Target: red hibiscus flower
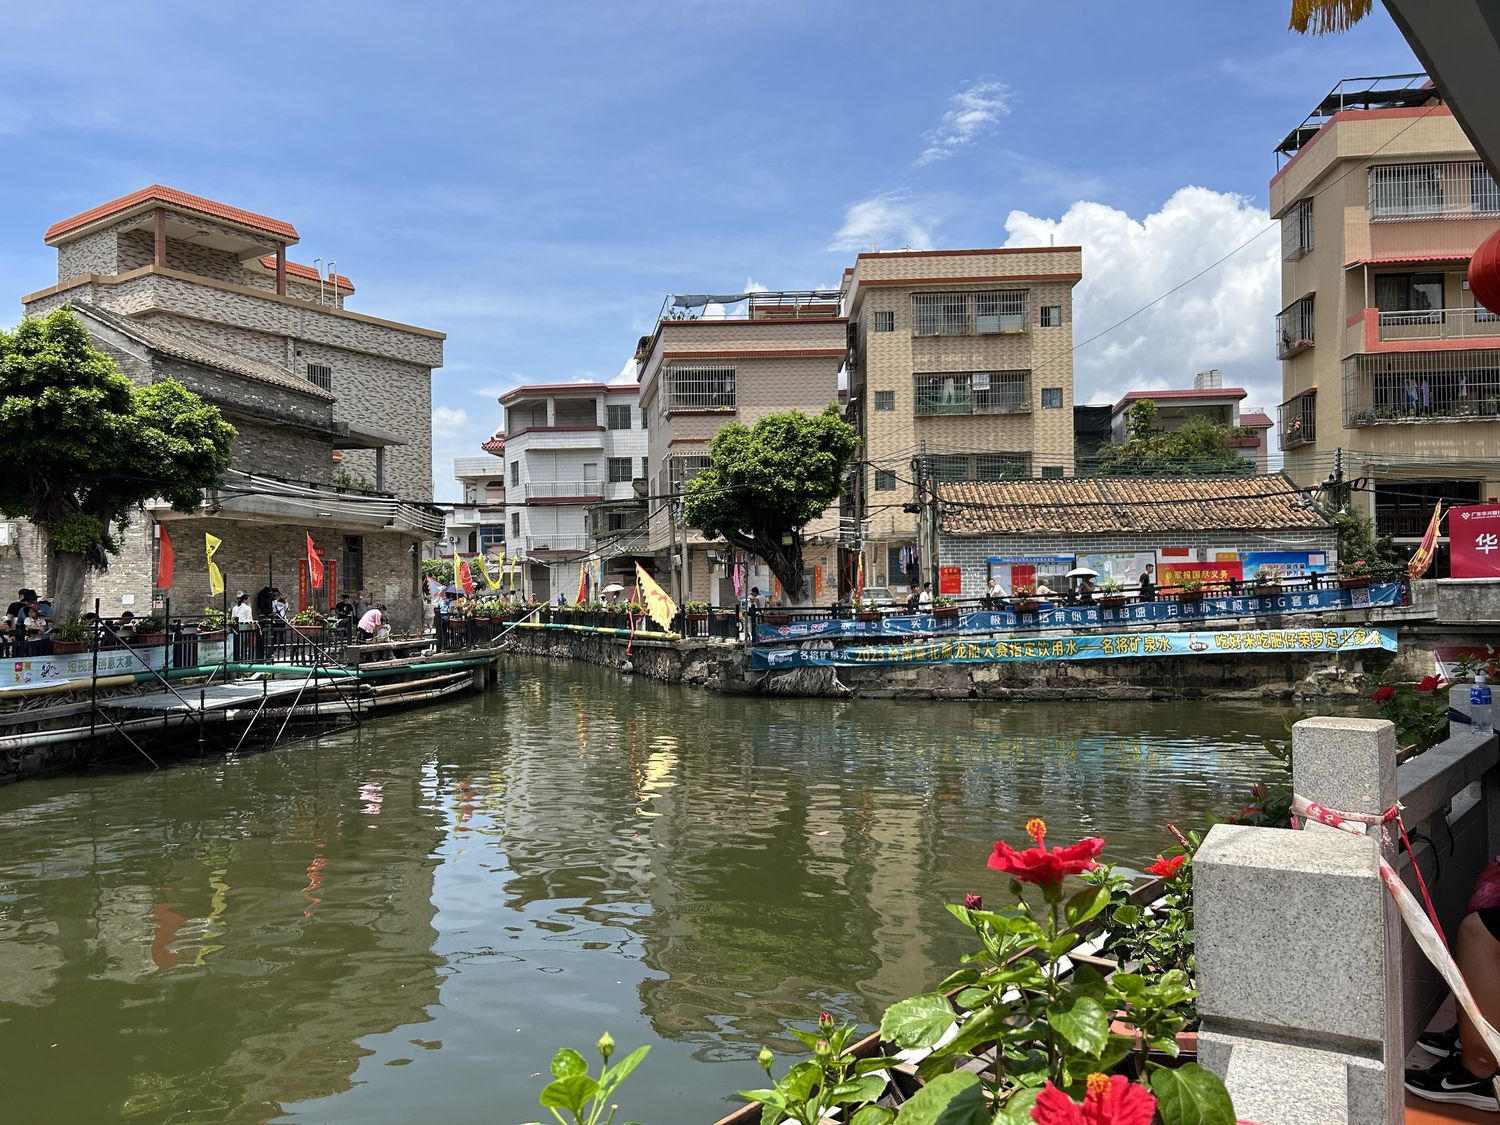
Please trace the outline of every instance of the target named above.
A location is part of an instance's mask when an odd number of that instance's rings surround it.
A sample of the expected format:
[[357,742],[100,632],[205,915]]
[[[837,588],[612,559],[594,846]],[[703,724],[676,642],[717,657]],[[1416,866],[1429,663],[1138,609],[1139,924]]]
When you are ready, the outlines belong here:
[[1132,1083],[1122,1075],[1107,1077],[1101,1074],[1089,1075],[1084,1102],[1079,1105],[1048,1081],[1031,1110],[1031,1119],[1039,1125],[1151,1125],[1155,1113],[1156,1099],[1144,1086]]
[[1444,681],[1440,676],[1434,675],[1428,675],[1418,682],[1416,686],[1416,690],[1423,693],[1432,692],[1444,685]]
[[989,867],[1012,875],[1021,881],[1051,887],[1060,885],[1065,876],[1078,874],[1093,869],[1107,841],[1097,837],[1085,838],[1077,843],[1050,850],[1044,845],[1045,825],[1038,817],[1027,822],[1027,830],[1036,841],[1037,847],[1018,852],[1004,841],[997,841],[987,863]]
[[982,909],[982,898],[979,894],[971,893],[966,893],[964,897],[964,905],[967,910],[978,910]]
[[1146,868],[1145,873],[1166,878],[1172,878],[1176,875],[1186,859],[1186,855],[1178,855],[1168,859],[1159,853],[1156,858],[1156,862]]
[[1377,702],[1383,702],[1392,698],[1395,694],[1395,687],[1392,685],[1384,685],[1376,690],[1370,697],[1371,700]]

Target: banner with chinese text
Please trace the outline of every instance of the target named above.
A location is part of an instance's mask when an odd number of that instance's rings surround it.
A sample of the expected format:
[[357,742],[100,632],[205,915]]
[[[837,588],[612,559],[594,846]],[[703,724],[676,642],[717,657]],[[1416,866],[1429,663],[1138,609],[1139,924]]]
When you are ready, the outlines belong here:
[[1500,503],[1452,507],[1448,515],[1448,532],[1450,552],[1450,573],[1452,578],[1479,578],[1500,577]]

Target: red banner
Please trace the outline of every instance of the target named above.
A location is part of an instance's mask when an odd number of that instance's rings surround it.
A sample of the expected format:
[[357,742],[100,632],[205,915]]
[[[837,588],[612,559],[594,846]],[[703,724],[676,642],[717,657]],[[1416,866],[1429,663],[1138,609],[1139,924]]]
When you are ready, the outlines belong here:
[[938,594],[956,596],[962,593],[962,569],[958,566],[939,566],[939,583]]
[[1500,577],[1500,503],[1453,507],[1448,513],[1448,531],[1450,550],[1450,573],[1453,578],[1479,578]]
[[158,589],[170,589],[173,585],[175,562],[175,552],[166,525],[157,523],[160,543],[158,566],[158,575],[156,585]]
[[1180,585],[1182,581],[1193,579],[1208,585],[1223,584],[1231,580],[1243,580],[1243,566],[1239,561],[1193,562],[1173,562],[1163,561],[1157,566],[1157,588],[1168,588]]
[[309,607],[308,560],[304,558],[298,562],[298,611],[306,611]]

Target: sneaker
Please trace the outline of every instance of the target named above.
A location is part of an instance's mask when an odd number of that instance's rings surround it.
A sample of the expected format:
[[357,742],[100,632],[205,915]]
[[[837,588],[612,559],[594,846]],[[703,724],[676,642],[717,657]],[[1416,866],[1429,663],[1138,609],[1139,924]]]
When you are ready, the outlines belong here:
[[1463,1067],[1456,1055],[1425,1070],[1408,1069],[1405,1073],[1405,1090],[1424,1099],[1460,1105],[1490,1112],[1500,1113],[1500,1100],[1496,1096],[1491,1078],[1477,1078]]
[[1423,1032],[1418,1038],[1417,1043],[1425,1051],[1440,1058],[1446,1058],[1457,1054],[1459,1050],[1458,1044],[1459,1032],[1458,1026],[1456,1025],[1447,1030]]

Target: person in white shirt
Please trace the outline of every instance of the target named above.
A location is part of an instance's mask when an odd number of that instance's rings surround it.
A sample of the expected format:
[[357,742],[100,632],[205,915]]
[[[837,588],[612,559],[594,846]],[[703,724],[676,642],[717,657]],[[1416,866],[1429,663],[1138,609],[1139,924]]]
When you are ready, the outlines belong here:
[[249,602],[249,595],[242,593],[237,597],[236,603],[231,610],[231,617],[236,631],[243,631],[247,632],[254,628],[254,614],[253,609]]
[[931,581],[923,584],[918,600],[918,608],[922,611],[927,611],[931,609],[933,604],[933,599],[932,586]]
[[984,607],[991,610],[1001,608],[1005,600],[1009,595],[1005,587],[992,576],[988,579],[984,596]]

